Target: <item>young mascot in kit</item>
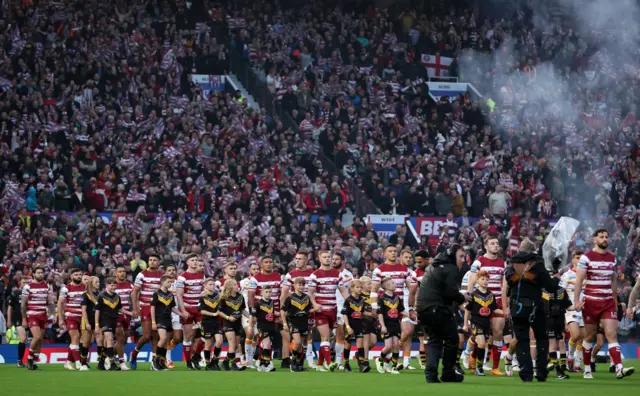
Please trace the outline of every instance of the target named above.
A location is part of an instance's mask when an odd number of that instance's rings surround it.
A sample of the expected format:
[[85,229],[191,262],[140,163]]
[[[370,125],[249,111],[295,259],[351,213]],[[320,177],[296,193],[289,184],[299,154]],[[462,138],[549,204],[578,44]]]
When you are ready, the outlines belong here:
[[[376,367],[378,372],[383,373],[399,374],[398,366],[399,350],[399,342],[402,332],[400,324],[402,317],[408,316],[401,298],[394,294],[396,285],[393,279],[386,278],[380,283],[384,293],[379,300],[378,316],[381,329],[381,334],[385,344],[381,352],[381,356],[376,362]],[[390,361],[391,367],[388,366]]]
[[[198,307],[202,317],[202,326],[203,336],[205,340],[204,351],[204,355],[206,363],[205,370],[210,371],[220,371],[219,358],[221,352],[223,341],[222,329],[220,327],[219,313],[218,308],[220,300],[220,296],[216,290],[215,284],[213,279],[209,278],[205,280],[203,296],[201,296]],[[211,355],[212,345],[213,347],[213,359]]]
[[167,370],[166,363],[167,346],[173,330],[172,325],[171,313],[174,312],[186,320],[189,314],[178,310],[174,296],[169,289],[173,282],[173,277],[166,275],[162,275],[160,279],[160,288],[153,293],[150,303],[150,313],[152,320],[152,330],[157,331],[159,337],[156,352],[156,356],[152,363],[152,370]]
[[362,296],[362,282],[359,280],[352,280],[350,288],[351,295],[345,301],[341,314],[343,315],[346,331],[350,339],[355,339],[358,350],[357,355],[360,372],[366,373],[370,371],[369,361],[365,359],[364,339],[367,322],[365,316],[373,317],[374,315],[371,311],[371,307]]
[[284,329],[289,330],[292,336],[293,344],[292,352],[293,358],[290,371],[297,372],[303,371],[303,367],[305,355],[305,347],[307,343],[308,332],[309,314],[313,311],[310,299],[304,291],[308,282],[302,277],[297,277],[293,279],[294,293],[288,296],[283,303],[281,312]]
[[121,314],[131,316],[133,313],[123,308],[122,303],[119,296],[116,292],[117,283],[115,278],[108,278],[106,281],[106,290],[99,295],[95,307],[95,326],[96,332],[103,335],[104,345],[108,359],[105,366],[106,370],[119,371],[119,367],[115,364],[114,343],[118,319]]

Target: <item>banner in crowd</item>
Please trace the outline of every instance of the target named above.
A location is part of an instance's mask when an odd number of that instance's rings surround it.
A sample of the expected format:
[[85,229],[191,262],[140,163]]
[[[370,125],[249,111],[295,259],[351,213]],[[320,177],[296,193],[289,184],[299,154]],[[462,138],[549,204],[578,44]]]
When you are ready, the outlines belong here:
[[[44,344],[37,364],[62,364],[66,362],[68,353],[68,345],[58,344]],[[0,364],[16,364],[18,360],[18,352],[17,344],[6,345],[0,345]],[[621,352],[624,359],[635,359],[640,358],[640,344],[636,343],[620,343]],[[152,357],[150,344],[146,344],[141,350],[138,355],[137,362],[150,362]],[[174,362],[179,362],[183,361],[181,343],[171,351],[171,357]],[[379,343],[371,349],[370,358],[374,359],[378,358],[383,347],[383,344]],[[99,360],[95,345],[90,349],[89,358],[90,363],[95,363]],[[136,344],[131,343],[125,345],[125,356],[127,361]],[[417,358],[418,354],[419,342],[412,342],[412,357]],[[357,347],[353,344],[351,357],[356,358]],[[226,357],[227,345],[223,345],[221,357]],[[598,355],[606,355],[607,348],[602,348],[602,352]],[[26,361],[27,350],[22,360]],[[316,343],[316,350],[319,350],[319,343]]]
[[[433,216],[431,217],[413,217],[407,218],[402,215],[368,215],[366,220],[372,222],[373,230],[377,232],[379,236],[387,238],[395,233],[396,226],[405,224],[406,220],[410,221],[419,236],[427,236],[431,244],[437,244],[443,228],[447,222],[446,217]],[[557,219],[548,219],[549,223],[552,227],[556,223]],[[469,218],[469,223],[474,224],[477,222],[478,218]]]
[[191,75],[192,82],[199,85],[202,90],[202,95],[204,99],[209,99],[211,95],[211,92],[220,92],[225,90],[225,84],[226,76],[222,75],[213,75],[195,74]]
[[449,77],[449,68],[452,62],[453,62],[453,58],[436,55],[422,54],[422,62],[427,69],[427,73],[429,77]]
[[469,88],[469,84],[465,83],[434,82],[428,82],[429,92],[435,101],[439,101],[443,97],[455,98],[457,94],[464,95]]

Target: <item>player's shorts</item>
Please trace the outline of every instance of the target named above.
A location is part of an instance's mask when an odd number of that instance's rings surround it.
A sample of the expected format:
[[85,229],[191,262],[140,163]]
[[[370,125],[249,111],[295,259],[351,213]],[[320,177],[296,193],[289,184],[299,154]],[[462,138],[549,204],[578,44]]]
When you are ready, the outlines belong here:
[[185,309],[188,315],[189,315],[188,318],[184,318],[180,317],[180,323],[183,325],[191,325],[195,324],[200,323],[201,319],[201,314],[197,307],[185,307]]
[[316,325],[315,318],[315,313],[313,312],[308,314],[308,327],[309,329],[313,329]]
[[333,310],[331,311],[321,311],[315,313],[315,322],[317,327],[325,325],[328,325],[331,330],[335,327],[337,320],[337,311]]
[[596,324],[600,322],[600,320],[607,319],[618,320],[618,309],[613,299],[603,300],[596,300],[586,299],[583,308],[583,320],[585,324]]
[[459,310],[453,315],[455,316],[457,331],[458,334],[464,334],[464,329],[463,331],[464,323],[464,314]]
[[212,319],[204,320],[202,323],[202,333],[204,338],[209,339],[213,337],[218,334],[222,334],[222,330],[218,321],[216,317]]
[[38,327],[41,329],[46,329],[48,325],[48,318],[46,313],[41,313],[43,314],[37,314],[27,315],[27,323],[29,328],[33,328]]
[[[336,326],[342,326],[346,323],[344,323],[344,318],[342,314],[337,314],[336,319]],[[336,312],[341,312],[341,309],[340,309]]]
[[141,305],[140,308],[140,318],[142,322],[148,321],[152,321],[151,314],[150,305]]
[[182,330],[182,324],[179,315],[173,312],[171,314],[172,329],[175,330]]
[[167,320],[161,320],[157,322],[156,325],[158,329],[163,329],[167,332],[171,332],[173,331],[173,327],[171,322]]
[[374,320],[366,320],[365,323],[364,330],[365,334],[378,334],[378,329],[379,325],[378,321]]
[[288,324],[290,333],[293,334],[299,334],[303,338],[308,337],[309,329],[308,320],[304,320],[304,318],[289,318]]
[[492,335],[492,331],[490,326],[485,326],[487,327],[472,322],[471,325],[471,333],[475,336],[484,336],[488,338]]
[[[246,333],[246,329],[250,327],[251,325],[251,319],[248,317],[243,316],[241,320],[241,324],[243,329],[245,329],[245,333]],[[258,334],[258,331],[257,324],[254,324],[253,327],[253,334]]]
[[565,321],[568,326],[571,323],[578,323],[579,327],[584,327],[583,315],[582,312],[574,311],[567,311],[565,314]]
[[69,330],[76,330],[80,331],[82,328],[82,316],[68,316],[66,317],[65,318],[65,325],[68,331]]
[[349,331],[345,328],[345,336],[347,340],[349,340],[363,338],[365,333],[364,334],[365,324],[363,320],[358,320],[350,319],[350,325],[354,333],[353,335],[349,335]]
[[119,315],[117,319],[117,327],[122,329],[127,330],[130,328],[131,323],[131,319],[129,316],[125,315]]
[[237,320],[233,322],[223,319],[223,330],[225,333],[230,332],[234,332],[238,335],[242,329],[240,320]]
[[385,323],[385,324],[387,331],[386,333],[381,333],[381,338],[384,340],[394,337],[400,338],[401,336],[402,330],[399,321],[386,321],[390,323]]
[[108,320],[103,320],[100,324],[100,329],[101,329],[103,333],[110,333],[115,334],[117,326],[117,319],[112,319]]
[[547,334],[550,339],[562,340],[564,336],[565,324],[563,316],[549,316],[547,319]]

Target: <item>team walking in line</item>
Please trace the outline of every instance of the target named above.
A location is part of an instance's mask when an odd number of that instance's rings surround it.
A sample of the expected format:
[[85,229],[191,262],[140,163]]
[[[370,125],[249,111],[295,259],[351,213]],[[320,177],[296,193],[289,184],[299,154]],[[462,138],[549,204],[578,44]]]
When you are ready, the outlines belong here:
[[[300,251],[294,256],[295,268],[283,276],[275,271],[272,257],[266,256],[250,266],[248,276],[240,281],[236,280],[237,266],[232,260],[225,265],[223,279],[205,278],[202,258],[194,253],[185,259],[186,270],[178,275],[176,267],[170,264],[161,269],[159,256],[150,255],[147,268],[138,274],[133,284],[127,281],[125,268],[118,267],[101,292],[99,278],[86,276],[78,269],[69,270],[70,280],[58,293],[56,309],[58,325],[67,329],[71,340],[65,370],[89,371],[88,352],[93,342],[97,344],[99,370],[137,370],[137,357],[143,346],[151,341],[153,354],[151,369],[161,371],[176,367],[170,358],[172,349],[182,342],[182,351],[188,370],[243,371],[249,368],[264,372],[274,372],[273,345],[280,338],[281,368],[297,372],[305,370],[304,366],[320,372],[342,370],[351,373],[352,349],[360,372],[370,372],[370,351],[379,340],[384,343],[374,368],[381,373],[399,374],[403,370],[415,369],[410,363],[412,337],[419,338],[419,365],[424,368],[426,357],[425,339],[414,308],[418,286],[431,257],[427,251],[402,250],[399,255],[395,246],[389,245],[384,250],[385,262],[374,269],[371,277],[356,278],[346,268],[342,254],[322,250],[317,254],[318,270],[310,269],[308,252]],[[604,229],[594,232],[594,249],[588,252],[572,251],[570,269],[555,276],[561,290],[544,295],[548,317],[549,369],[555,369],[557,379],[568,379],[570,372],[582,371],[585,379],[593,379],[594,340],[607,339],[612,372],[619,378],[631,375],[635,369],[623,367],[616,333],[619,319],[616,290],[615,256],[608,251],[608,234]],[[460,277],[461,290],[471,295],[470,301],[459,309],[458,371],[468,370],[475,375],[512,376],[518,369],[515,339],[510,324],[509,289],[504,277],[506,262],[501,258],[498,237],[487,235],[484,239],[484,254],[475,260],[467,273]],[[35,371],[48,316],[51,294],[43,268],[34,268],[32,281],[21,284],[22,291],[13,294],[9,313],[12,320],[19,319],[20,357],[26,354],[26,328],[32,335],[26,366]],[[141,320],[142,333],[126,364],[124,348],[133,317]],[[312,340],[315,331],[320,339],[318,351],[314,351]],[[228,344],[227,358],[221,359],[223,342]],[[535,336],[530,334],[530,344],[535,347]],[[635,287],[631,297],[637,296],[640,287]],[[499,369],[503,359],[505,372]]]

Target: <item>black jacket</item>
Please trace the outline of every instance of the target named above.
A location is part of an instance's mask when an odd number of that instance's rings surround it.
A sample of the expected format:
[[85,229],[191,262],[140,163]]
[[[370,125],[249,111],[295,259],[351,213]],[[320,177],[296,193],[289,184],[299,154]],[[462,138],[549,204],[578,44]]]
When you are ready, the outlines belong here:
[[458,281],[460,278],[460,272],[455,263],[455,257],[448,256],[445,251],[436,256],[432,264],[427,267],[421,282],[417,297],[417,310],[420,311],[433,306],[445,306],[450,307],[461,304],[465,301],[464,295],[460,293],[460,285]]
[[526,298],[536,301],[542,301],[542,297],[543,289],[550,293],[556,293],[560,288],[558,282],[553,281],[546,269],[542,257],[538,255],[531,255],[536,256],[535,263],[524,273],[522,277],[517,273],[514,264],[509,265],[505,271],[505,276],[508,287],[508,295],[511,299]]

